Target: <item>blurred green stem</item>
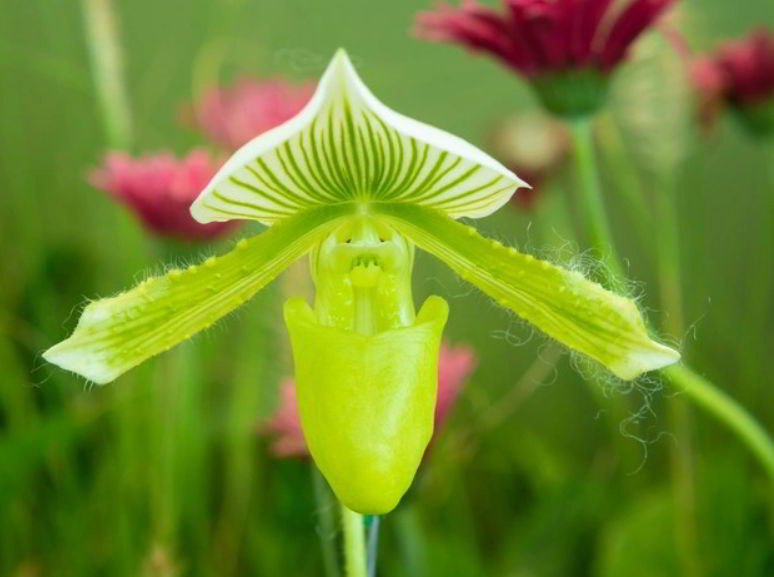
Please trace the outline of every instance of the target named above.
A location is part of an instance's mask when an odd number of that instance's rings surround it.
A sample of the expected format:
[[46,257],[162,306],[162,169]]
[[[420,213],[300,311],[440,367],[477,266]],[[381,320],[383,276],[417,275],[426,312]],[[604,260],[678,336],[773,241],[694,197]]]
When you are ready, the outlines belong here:
[[608,267],[612,277],[624,278],[623,268],[616,252],[606,214],[603,200],[592,131],[592,117],[576,119],[568,123],[573,141],[573,160],[578,182],[580,186],[581,201],[580,206],[587,236],[591,246],[603,259]]
[[[400,554],[402,577],[427,577],[427,561],[425,557],[427,549],[425,545],[425,538],[416,510],[410,505],[400,508],[392,513],[390,526],[397,538],[397,544]],[[455,527],[464,529],[469,527],[468,525],[455,523]]]
[[346,573],[347,577],[367,577],[366,549],[365,540],[365,535],[362,515],[352,511],[342,504],[341,509],[342,524],[344,535],[344,548],[346,563]]
[[368,537],[368,550],[367,555],[368,573],[368,577],[375,577],[378,557],[380,526],[380,521],[381,519],[379,515],[375,515],[371,520]]
[[131,118],[126,91],[123,79],[123,66],[121,48],[118,36],[115,15],[111,0],[82,0],[87,46],[90,56],[96,90],[109,147],[125,149],[131,145]]
[[655,238],[658,252],[657,259],[661,307],[662,311],[662,328],[675,338],[681,338],[684,329],[682,295],[680,273],[678,232],[679,228],[675,203],[675,193],[674,178],[671,174],[660,179],[658,189],[653,195],[656,233]]
[[334,548],[335,542],[335,501],[329,488],[322,474],[312,461],[310,465],[312,471],[314,491],[320,525],[319,530],[325,577],[340,577],[340,572],[339,562]]
[[[675,524],[678,550],[682,573],[686,577],[698,577],[702,574],[698,542],[698,533],[696,519],[696,499],[693,450],[693,428],[691,407],[678,397],[671,397],[666,404],[676,439],[670,450],[671,467],[675,507],[677,512]],[[684,333],[684,323],[679,251],[679,231],[676,204],[675,174],[669,173],[661,176],[652,196],[655,216],[651,221],[656,229],[657,257],[658,274],[662,315],[661,328],[676,339]]]
[[764,428],[742,407],[733,399],[717,388],[711,382],[697,374],[684,364],[676,364],[662,370],[663,374],[668,378],[677,389],[685,393],[697,404],[715,416],[732,429],[735,433],[756,455],[774,483],[774,444]]
[[[637,234],[639,242],[646,246],[652,242],[652,219],[653,215],[644,193],[642,180],[637,167],[628,154],[620,129],[610,114],[604,114],[599,117],[599,123],[595,132],[599,146],[600,155],[606,160],[604,167],[608,172],[610,183],[615,193],[625,199],[631,222]],[[643,255],[649,258],[653,255]]]
[[[623,269],[614,246],[606,213],[601,188],[600,176],[593,134],[593,119],[589,117],[576,119],[567,123],[572,139],[572,156],[575,173],[575,180],[579,195],[579,207],[582,220],[582,225],[591,248],[603,261],[606,267],[599,281],[608,287],[614,284],[615,280],[624,278]],[[606,385],[597,375],[586,379],[589,391],[599,406],[605,408],[604,414],[610,437],[624,468],[635,470],[642,458],[635,453],[631,443],[626,443],[621,433],[623,424],[628,422],[631,412],[626,400],[619,395],[608,395],[604,389]]]
[[[738,403],[709,381],[698,375],[683,363],[665,368],[661,371],[677,389],[684,392],[696,403],[728,426],[737,436],[756,455],[774,482],[774,444],[763,427]],[[602,197],[592,130],[593,116],[568,122],[573,138],[575,166],[582,194],[583,216],[593,247],[607,257],[609,269],[613,276],[624,278],[622,265],[614,248]]]

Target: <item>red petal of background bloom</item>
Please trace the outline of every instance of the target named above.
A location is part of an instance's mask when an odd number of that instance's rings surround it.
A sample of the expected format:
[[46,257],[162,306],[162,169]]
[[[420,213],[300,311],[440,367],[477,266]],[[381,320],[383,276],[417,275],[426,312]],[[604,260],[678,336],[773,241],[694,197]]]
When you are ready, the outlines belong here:
[[657,19],[660,15],[674,0],[636,0],[627,6],[616,20],[606,38],[600,57],[600,63],[604,69],[610,70],[623,59],[629,47],[637,37]]
[[186,239],[208,239],[222,234],[236,223],[200,224],[192,218],[189,211],[190,205],[214,175],[221,163],[213,160],[207,151],[198,149],[179,159],[167,151],[135,158],[124,152],[110,152],[106,154],[102,166],[93,169],[89,175],[89,181],[92,185],[109,193],[136,214],[148,229],[159,236]]
[[572,53],[574,57],[575,63],[581,65],[586,63],[590,58],[593,51],[594,40],[603,18],[613,1],[614,0],[579,0],[583,3],[583,8],[576,8],[581,18],[578,27],[577,41],[573,44]]
[[194,125],[201,130],[210,138],[230,150],[235,150],[253,138],[281,124],[296,115],[310,99],[316,84],[309,82],[295,84],[282,78],[263,80],[243,78],[231,86],[225,87],[213,87],[205,91],[200,98],[191,104],[189,114]]

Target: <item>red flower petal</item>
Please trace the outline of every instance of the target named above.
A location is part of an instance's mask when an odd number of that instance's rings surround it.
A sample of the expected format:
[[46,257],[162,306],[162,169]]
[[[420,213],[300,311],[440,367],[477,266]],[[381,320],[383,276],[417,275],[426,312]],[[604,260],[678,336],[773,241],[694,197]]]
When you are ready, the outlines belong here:
[[729,95],[735,102],[744,103],[750,102],[767,96],[774,92],[774,34],[766,30],[759,30],[743,39],[730,43],[720,49],[715,61],[724,71],[727,78]]
[[310,99],[315,87],[314,83],[295,84],[282,78],[259,80],[248,78],[242,78],[229,87],[211,87],[189,106],[192,123],[210,138],[230,150],[235,150],[256,136],[283,123],[297,114]]
[[214,175],[221,163],[212,160],[207,150],[196,149],[180,160],[167,151],[135,158],[124,152],[108,152],[101,167],[93,168],[89,175],[89,183],[107,192],[132,210],[149,230],[162,237],[173,237],[192,240],[211,238],[222,234],[235,223],[200,224],[192,218],[189,211],[190,205]]
[[611,69],[623,59],[629,47],[640,34],[653,23],[668,6],[672,4],[675,0],[635,0],[626,7],[613,25],[607,37],[601,52],[600,61],[603,68],[607,70]]
[[505,16],[469,0],[459,10],[443,4],[437,11],[420,12],[416,19],[415,35],[424,39],[459,42],[472,49],[487,51],[496,56],[512,67],[527,72],[533,65],[531,55],[519,38],[511,34],[510,24]]
[[595,37],[605,14],[614,0],[578,0],[582,3],[582,7],[576,9],[579,15],[579,20],[577,36],[574,39],[571,50],[575,63],[581,65],[585,64],[591,56]]
[[539,3],[535,2],[529,7],[525,9],[525,22],[539,50],[545,65],[549,68],[561,68],[565,62],[564,44],[560,24],[560,3],[544,1]]

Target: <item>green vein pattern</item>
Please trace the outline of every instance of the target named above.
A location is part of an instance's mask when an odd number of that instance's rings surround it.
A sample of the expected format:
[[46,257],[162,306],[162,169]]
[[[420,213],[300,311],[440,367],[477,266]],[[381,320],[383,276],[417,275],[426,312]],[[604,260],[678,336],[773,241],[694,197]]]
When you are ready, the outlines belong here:
[[390,126],[368,106],[346,78],[340,78],[313,119],[283,142],[254,158],[221,179],[202,201],[201,206],[219,220],[234,218],[254,219],[270,224],[315,205],[375,201],[419,204],[441,210],[455,218],[483,208],[519,186],[502,174],[471,160],[423,142]]

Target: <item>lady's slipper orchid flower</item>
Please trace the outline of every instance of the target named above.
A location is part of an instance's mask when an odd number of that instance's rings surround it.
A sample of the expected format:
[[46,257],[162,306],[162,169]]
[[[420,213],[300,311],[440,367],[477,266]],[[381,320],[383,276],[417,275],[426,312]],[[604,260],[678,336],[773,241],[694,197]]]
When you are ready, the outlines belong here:
[[611,18],[612,0],[504,0],[506,12],[499,12],[470,0],[466,0],[459,9],[444,4],[436,11],[421,12],[417,18],[417,35],[432,40],[457,42],[475,50],[481,50],[489,53],[531,80],[545,106],[551,111],[562,116],[582,115],[597,109],[605,93],[608,75],[625,57],[630,46],[674,0],[634,0]]
[[454,219],[486,217],[507,202],[523,182],[507,168],[463,140],[390,110],[366,88],[343,51],[336,53],[311,100],[295,118],[249,142],[228,160],[190,208],[200,223],[252,218],[270,227],[254,238],[240,240],[232,252],[143,282],[126,292],[87,305],[72,336],[43,353],[46,359],[98,383],[107,383],[131,368],[208,327],[247,300],[295,260],[308,252],[317,293],[313,309],[301,297],[287,300],[284,313],[292,344],[301,421],[311,454],[343,504],[360,513],[384,513],[394,507],[411,482],[433,430],[441,336],[449,310],[445,299],[431,295],[416,313],[410,288],[415,245],[433,254],[504,307],[571,348],[594,359],[625,380],[675,362],[679,353],[650,339],[634,301],[606,290],[583,276],[480,236],[476,229]]
[[110,152],[105,157],[103,165],[92,170],[89,175],[89,180],[92,185],[109,193],[132,210],[140,219],[145,227],[159,236],[193,240],[207,239],[219,236],[232,227],[232,223],[219,223],[203,224],[193,219],[190,214],[190,205],[202,189],[212,178],[220,165],[204,150],[197,148],[179,160],[173,154],[165,152],[134,158],[125,152]]
[[[306,443],[300,420],[295,384],[292,378],[285,378],[280,385],[280,402],[275,412],[262,428],[261,432],[272,436],[271,450],[276,457],[305,457],[310,454]],[[477,364],[476,354],[471,347],[464,345],[453,346],[443,343],[439,351],[438,366],[439,370],[437,396],[435,407],[435,435],[442,425],[446,417],[458,398],[469,375]]]
[[209,88],[191,105],[184,115],[189,116],[192,123],[211,139],[229,150],[236,150],[254,137],[281,124],[296,115],[310,99],[314,90],[314,84],[308,82],[295,84],[282,78],[259,80],[243,77],[231,86]]

